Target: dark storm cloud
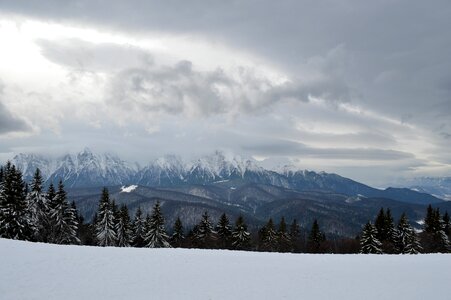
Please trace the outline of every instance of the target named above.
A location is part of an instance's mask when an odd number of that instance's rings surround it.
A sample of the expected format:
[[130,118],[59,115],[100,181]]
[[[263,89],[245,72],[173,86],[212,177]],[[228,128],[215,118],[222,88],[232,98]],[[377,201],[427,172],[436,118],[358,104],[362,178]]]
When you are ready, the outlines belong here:
[[0,83],[0,135],[12,132],[18,132],[29,131],[30,127],[22,120],[16,116],[13,115],[3,103],[3,92],[4,86],[1,80]]

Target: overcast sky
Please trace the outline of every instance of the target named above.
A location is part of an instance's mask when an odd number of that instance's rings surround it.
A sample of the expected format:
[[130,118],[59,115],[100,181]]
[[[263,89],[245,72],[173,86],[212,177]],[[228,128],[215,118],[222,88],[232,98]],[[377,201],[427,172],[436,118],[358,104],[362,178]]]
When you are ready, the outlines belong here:
[[351,1],[176,1],[87,1],[8,1],[0,0],[0,159],[4,160],[19,152],[59,153],[79,150],[87,146],[99,151],[113,152],[128,160],[144,162],[161,155],[171,153],[186,156],[207,153],[220,149],[262,160],[267,159],[266,164],[289,162],[301,168],[335,172],[379,187],[400,177],[451,175],[451,1]]

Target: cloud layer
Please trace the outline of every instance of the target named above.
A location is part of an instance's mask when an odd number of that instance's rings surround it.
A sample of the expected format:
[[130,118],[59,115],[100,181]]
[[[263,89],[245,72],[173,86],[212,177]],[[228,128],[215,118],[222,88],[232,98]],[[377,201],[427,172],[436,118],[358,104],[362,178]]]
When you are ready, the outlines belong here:
[[[451,62],[449,58],[451,15],[450,1],[437,1],[432,5],[423,1],[391,1],[363,2],[354,0],[317,2],[307,1],[263,2],[184,1],[172,0],[164,3],[151,1],[42,1],[38,4],[18,0],[0,4],[0,30],[5,43],[0,52],[0,77],[5,81],[0,104],[0,135],[15,132],[33,132],[31,137],[2,140],[2,153],[42,149],[68,149],[81,143],[96,148],[116,151],[144,161],[148,156],[174,152],[183,155],[220,148],[258,157],[291,161],[299,166],[336,172],[379,185],[398,176],[449,175],[451,168],[449,152],[451,145]],[[363,171],[371,166],[372,174]]]

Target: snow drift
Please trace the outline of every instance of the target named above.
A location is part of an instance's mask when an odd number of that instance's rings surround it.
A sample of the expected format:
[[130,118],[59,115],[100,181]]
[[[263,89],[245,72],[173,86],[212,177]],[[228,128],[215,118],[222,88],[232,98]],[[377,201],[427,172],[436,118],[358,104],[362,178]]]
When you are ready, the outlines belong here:
[[450,299],[449,289],[451,262],[451,256],[438,254],[402,256],[386,255],[320,255],[265,253],[213,250],[172,249],[105,248],[81,246],[61,246],[0,239],[0,298],[7,299],[214,299]]

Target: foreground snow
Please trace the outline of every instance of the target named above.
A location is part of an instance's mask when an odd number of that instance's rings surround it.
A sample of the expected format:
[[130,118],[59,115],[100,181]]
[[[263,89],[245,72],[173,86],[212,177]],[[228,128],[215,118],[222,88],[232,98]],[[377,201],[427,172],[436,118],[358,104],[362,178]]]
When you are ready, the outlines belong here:
[[5,299],[208,299],[392,299],[451,299],[449,284],[451,277],[451,255],[384,256],[358,255],[314,255],[241,252],[212,250],[107,248],[50,245],[0,239],[0,298]]

